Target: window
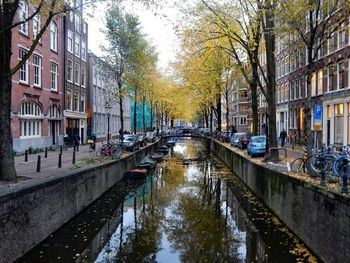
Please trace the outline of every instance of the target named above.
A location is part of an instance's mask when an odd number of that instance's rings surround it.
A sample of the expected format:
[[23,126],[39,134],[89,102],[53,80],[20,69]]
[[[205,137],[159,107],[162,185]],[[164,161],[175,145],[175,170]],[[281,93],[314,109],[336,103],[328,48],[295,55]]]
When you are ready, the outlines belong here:
[[338,34],[338,48],[340,49],[344,47],[345,47],[346,43],[346,30],[343,22],[340,26],[340,28]]
[[335,72],[336,74],[335,66],[333,65],[329,65],[327,70],[328,76],[328,81],[327,85],[328,87],[328,91],[332,91],[336,89],[336,79]]
[[79,111],[79,92],[75,91],[77,92],[74,92],[73,105],[73,111]]
[[72,82],[73,82],[73,64],[72,60],[68,59],[67,60],[67,81]]
[[[28,17],[28,6],[27,2],[23,1],[20,1],[19,4],[19,21],[25,21]],[[27,35],[28,35],[28,22],[26,22],[19,25],[19,31],[24,34]]]
[[333,31],[329,37],[328,42],[328,54],[334,52],[336,48],[336,41],[334,32]]
[[68,30],[67,35],[67,50],[72,53],[73,53],[73,32],[70,30]]
[[76,35],[75,38],[75,55],[78,57],[80,57],[80,37]]
[[67,88],[66,99],[66,109],[68,110],[72,110],[72,90],[68,89]]
[[71,22],[73,22],[74,16],[74,14],[72,10],[70,10],[69,13],[69,18]]
[[[20,76],[19,77],[19,81],[23,83],[28,84],[28,59],[21,67],[19,71]],[[27,50],[23,49],[24,48],[19,48],[19,58],[20,60],[24,58],[27,53]]]
[[317,80],[316,74],[314,71],[311,76],[311,96],[316,96],[316,92],[317,92],[316,88]]
[[84,87],[85,87],[86,81],[86,71],[85,67],[81,67],[81,86]]
[[80,85],[80,65],[77,63],[75,63],[74,72],[74,80],[75,84]]
[[83,23],[83,33],[86,34],[87,28],[87,23]]
[[346,62],[342,61],[338,63],[337,68],[337,73],[338,77],[337,75],[338,83],[338,89],[343,89],[346,85],[346,79],[345,79],[347,74],[345,74],[345,63]]
[[41,135],[41,118],[41,110],[38,104],[31,102],[25,102],[21,105],[20,114],[20,136],[21,138],[30,137],[40,137]]
[[58,65],[56,63],[52,62],[51,63],[50,67],[51,77],[51,90],[57,91],[58,72]]
[[75,14],[75,30],[80,33],[81,22],[80,21],[80,16],[77,14]]
[[344,104],[335,104],[334,107],[334,143],[336,143],[343,144],[344,126]]
[[33,59],[34,77],[34,86],[40,87],[41,85],[41,66],[42,62],[41,61],[41,57],[38,55],[33,55]]
[[49,118],[53,119],[57,119],[60,118],[59,110],[57,106],[58,105],[52,105],[49,109]]
[[51,22],[50,25],[50,46],[51,50],[56,51],[57,51],[57,27],[55,23],[53,22]]
[[321,68],[318,72],[318,95],[323,94],[323,71]]
[[81,112],[85,112],[85,94],[81,93],[81,103],[80,110]]
[[86,61],[86,43],[83,41],[81,41],[81,56],[82,60]]
[[41,28],[41,24],[40,15],[38,14],[34,16],[33,19],[33,35],[35,39],[36,37],[39,33]]

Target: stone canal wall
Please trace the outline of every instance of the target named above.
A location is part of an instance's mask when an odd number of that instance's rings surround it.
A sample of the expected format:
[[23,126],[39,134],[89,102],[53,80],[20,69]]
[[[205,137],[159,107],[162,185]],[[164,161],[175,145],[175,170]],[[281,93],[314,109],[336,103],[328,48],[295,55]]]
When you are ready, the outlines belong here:
[[325,262],[329,263],[350,262],[350,198],[344,196],[340,194],[329,192],[321,188],[289,176],[269,169],[253,162],[232,151],[232,150],[216,141],[212,140],[210,145],[211,151],[229,167],[269,208],[298,236]]
[[0,193],[0,234],[1,238],[0,249],[0,263],[5,263],[12,262],[31,249],[89,205],[119,181],[120,181],[127,170],[132,168],[148,154],[154,152],[159,143],[158,142],[138,151],[131,155],[120,160],[90,168],[73,171],[58,175],[52,178],[44,178],[36,181],[14,186]]

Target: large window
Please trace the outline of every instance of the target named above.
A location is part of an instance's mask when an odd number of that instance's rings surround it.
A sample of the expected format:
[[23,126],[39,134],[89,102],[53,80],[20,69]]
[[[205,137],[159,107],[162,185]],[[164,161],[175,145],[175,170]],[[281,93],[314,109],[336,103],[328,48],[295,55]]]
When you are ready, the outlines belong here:
[[328,81],[327,85],[328,87],[328,91],[332,91],[336,89],[336,69],[334,65],[329,65],[327,71],[327,75],[328,75],[327,79]]
[[86,83],[86,71],[85,67],[81,67],[81,86],[84,87],[85,87]]
[[80,33],[81,24],[80,17],[78,14],[75,14],[75,30]]
[[36,39],[36,37],[39,33],[41,28],[41,24],[40,15],[38,14],[34,16],[33,19],[33,35]]
[[346,71],[345,67],[345,63],[346,62],[342,61],[337,64],[337,73],[338,85],[338,89],[343,89],[346,85],[346,80],[347,74],[345,73]]
[[344,104],[335,104],[334,107],[334,143],[341,144],[343,144],[344,128]]
[[51,22],[50,25],[50,46],[51,50],[56,51],[57,51],[57,24],[56,26],[55,22]]
[[347,35],[346,29],[344,25],[344,23],[342,23],[339,30],[338,35],[338,48],[340,49],[345,47],[346,45],[346,33]]
[[56,63],[52,62],[51,63],[50,67],[51,77],[51,90],[57,91],[58,74],[58,65]]
[[68,89],[67,88],[66,99],[66,109],[68,110],[72,110],[72,90]]
[[73,32],[70,30],[68,30],[67,33],[67,50],[72,53],[73,53]]
[[49,109],[49,118],[53,119],[57,119],[60,118],[59,110],[57,106],[58,105],[52,105]]
[[316,74],[314,71],[311,76],[311,96],[316,96],[317,88],[316,90],[317,80]]
[[21,138],[32,137],[40,137],[41,135],[41,110],[38,104],[31,102],[25,102],[21,105],[20,114],[20,136]]
[[73,64],[72,60],[68,59],[67,60],[67,81],[72,82],[73,82]]
[[321,68],[318,72],[318,84],[317,82],[318,88],[318,95],[323,94],[323,71]]
[[75,84],[80,85],[80,65],[77,63],[75,63],[74,72],[74,80]]
[[75,55],[78,57],[80,57],[80,37],[76,35],[75,38]]
[[34,82],[34,86],[41,87],[41,68],[42,60],[40,56],[38,55],[33,55],[33,60]]
[[79,92],[75,91],[77,92],[74,92],[73,103],[73,111],[79,111]]
[[82,60],[86,61],[86,45],[85,41],[81,41],[81,56]]
[[[23,1],[20,1],[19,4],[19,21],[25,21],[28,17],[28,6],[27,2]],[[19,31],[24,34],[28,35],[28,22],[26,22],[19,25]]]
[[81,102],[80,110],[81,112],[85,112],[85,94],[81,93],[81,98],[80,102]]
[[[19,71],[19,81],[23,83],[28,84],[28,59],[21,67]],[[24,48],[19,48],[19,59],[23,59],[27,53],[27,50],[23,49]]]

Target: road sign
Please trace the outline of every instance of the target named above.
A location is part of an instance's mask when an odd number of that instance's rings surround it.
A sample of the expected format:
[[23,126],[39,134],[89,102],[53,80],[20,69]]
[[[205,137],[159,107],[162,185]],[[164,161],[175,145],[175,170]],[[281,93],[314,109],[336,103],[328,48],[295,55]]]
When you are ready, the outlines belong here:
[[314,107],[314,130],[316,131],[320,131],[322,126],[322,115],[323,109],[321,104],[316,104]]

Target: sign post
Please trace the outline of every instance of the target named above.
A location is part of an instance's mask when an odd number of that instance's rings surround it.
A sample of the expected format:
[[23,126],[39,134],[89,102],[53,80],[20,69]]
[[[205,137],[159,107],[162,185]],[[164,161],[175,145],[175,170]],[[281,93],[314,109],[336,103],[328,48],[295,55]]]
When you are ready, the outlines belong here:
[[314,114],[313,119],[314,117],[314,123],[313,127],[315,132],[314,133],[314,150],[316,150],[317,138],[317,131],[321,131],[322,127],[322,115],[323,109],[321,104],[316,104],[314,107]]

